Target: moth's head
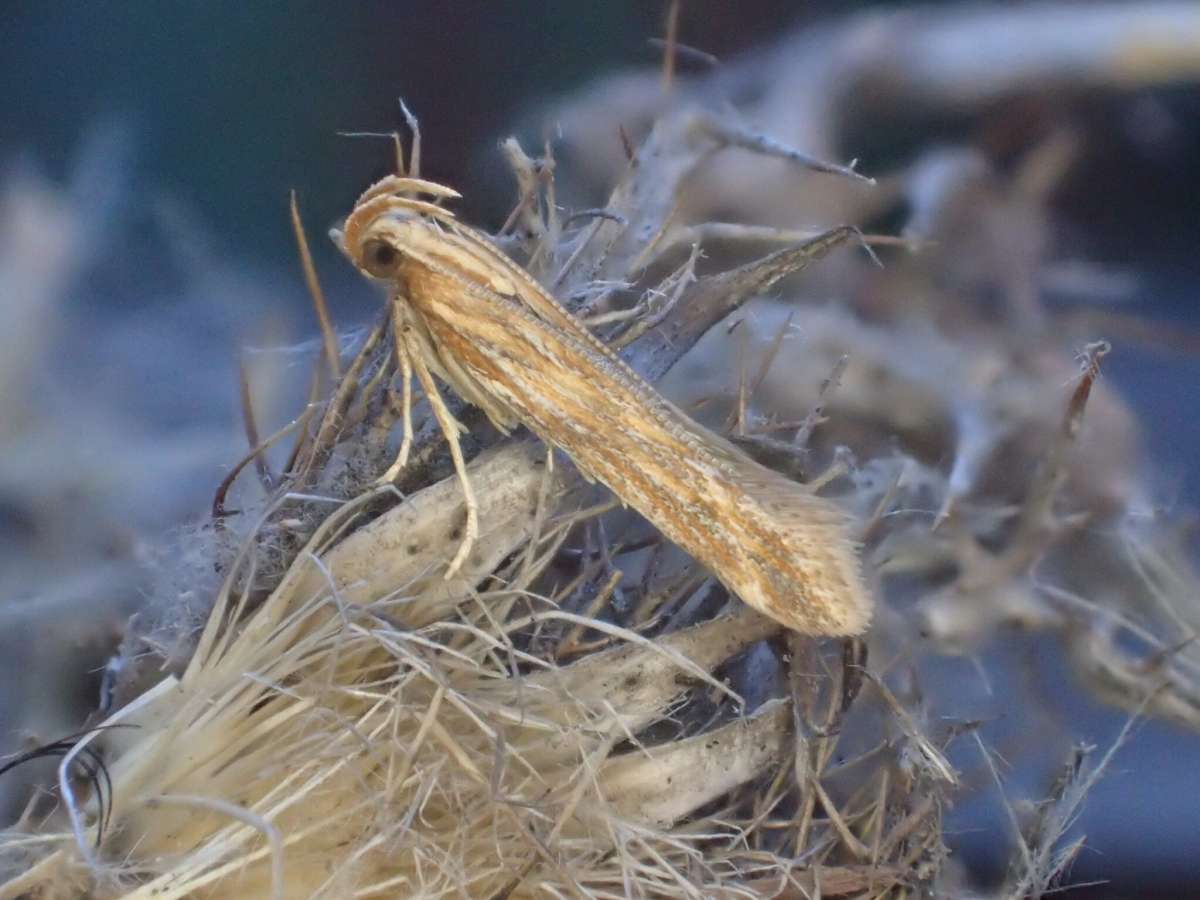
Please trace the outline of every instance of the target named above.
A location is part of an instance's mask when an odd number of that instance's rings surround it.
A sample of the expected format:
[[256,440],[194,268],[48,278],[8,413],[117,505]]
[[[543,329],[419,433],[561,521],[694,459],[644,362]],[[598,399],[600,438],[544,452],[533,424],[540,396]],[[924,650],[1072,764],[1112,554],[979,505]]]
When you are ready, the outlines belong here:
[[453,213],[429,201],[416,199],[414,195],[425,194],[438,199],[460,197],[458,193],[449,188],[419,179],[389,176],[371,187],[360,197],[341,229],[330,232],[334,240],[357,268],[374,278],[389,279],[395,276],[405,259],[405,246],[412,246],[431,225],[431,221],[454,222]]

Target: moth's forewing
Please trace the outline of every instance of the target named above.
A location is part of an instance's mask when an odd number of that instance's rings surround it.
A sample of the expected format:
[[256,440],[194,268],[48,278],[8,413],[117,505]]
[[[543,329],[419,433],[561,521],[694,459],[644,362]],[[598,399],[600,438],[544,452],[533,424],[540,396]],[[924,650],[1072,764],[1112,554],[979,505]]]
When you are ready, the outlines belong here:
[[541,319],[520,301],[454,275],[414,262],[407,271],[412,308],[423,318],[439,353],[457,360],[471,378],[542,439],[564,450],[586,474],[607,485],[623,502],[639,511],[669,538],[703,563],[742,599],[791,628],[807,633],[850,634],[864,630],[869,618],[869,600],[860,580],[855,549],[847,537],[843,514],[829,502],[755,462],[669,404],[611,354],[599,352],[577,322],[568,330]]

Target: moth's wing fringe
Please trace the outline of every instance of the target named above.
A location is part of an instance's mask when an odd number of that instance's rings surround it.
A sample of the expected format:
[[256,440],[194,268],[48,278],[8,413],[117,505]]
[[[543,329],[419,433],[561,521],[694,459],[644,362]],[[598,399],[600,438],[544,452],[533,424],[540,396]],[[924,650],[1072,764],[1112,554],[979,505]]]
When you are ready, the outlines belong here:
[[794,566],[800,573],[795,587],[798,616],[782,616],[792,627],[801,632],[840,635],[855,635],[864,632],[870,623],[873,603],[862,575],[859,544],[853,537],[851,516],[834,502],[816,494],[809,488],[748,458],[740,457],[731,462],[728,471],[731,479],[750,500],[769,513],[768,519],[794,554]]

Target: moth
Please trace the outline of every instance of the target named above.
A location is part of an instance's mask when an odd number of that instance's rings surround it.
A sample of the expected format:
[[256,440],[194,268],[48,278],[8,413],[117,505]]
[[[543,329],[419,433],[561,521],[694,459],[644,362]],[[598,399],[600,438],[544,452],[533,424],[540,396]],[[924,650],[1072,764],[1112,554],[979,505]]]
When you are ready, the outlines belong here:
[[587,478],[599,481],[705,566],[743,601],[787,627],[811,635],[853,635],[866,629],[872,608],[844,515],[833,503],[756,461],[670,404],[523,269],[440,203],[460,196],[450,188],[420,178],[391,175],[365,190],[342,226],[342,249],[363,273],[388,285],[397,362],[402,378],[402,437],[398,458],[383,478],[392,480],[405,465],[412,445],[411,385],[414,372],[446,437],[466,498],[467,519],[463,541],[449,567],[447,577],[460,567],[478,533],[478,515],[458,440],[462,429],[440,397],[435,376],[483,412],[503,434],[523,424],[548,444],[565,452]]

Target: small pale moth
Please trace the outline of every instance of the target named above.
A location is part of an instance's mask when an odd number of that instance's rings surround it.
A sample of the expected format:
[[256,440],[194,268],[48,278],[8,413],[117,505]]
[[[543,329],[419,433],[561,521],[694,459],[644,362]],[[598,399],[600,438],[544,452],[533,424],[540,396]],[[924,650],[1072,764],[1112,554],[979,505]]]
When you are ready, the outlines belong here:
[[802,633],[830,635],[859,634],[869,623],[871,604],[842,512],[828,500],[757,462],[671,405],[530,276],[477,231],[460,223],[440,202],[459,196],[452,189],[416,178],[388,176],[364,192],[343,226],[342,245],[358,269],[388,284],[397,358],[403,385],[403,434],[399,456],[384,478],[393,479],[405,464],[412,444],[411,377],[415,373],[447,438],[466,498],[467,519],[464,539],[447,572],[457,571],[478,534],[477,510],[458,440],[461,428],[439,396],[435,375],[484,412],[503,433],[523,424],[549,444],[566,452],[587,477],[598,480],[704,565],[743,601],[786,626]]

